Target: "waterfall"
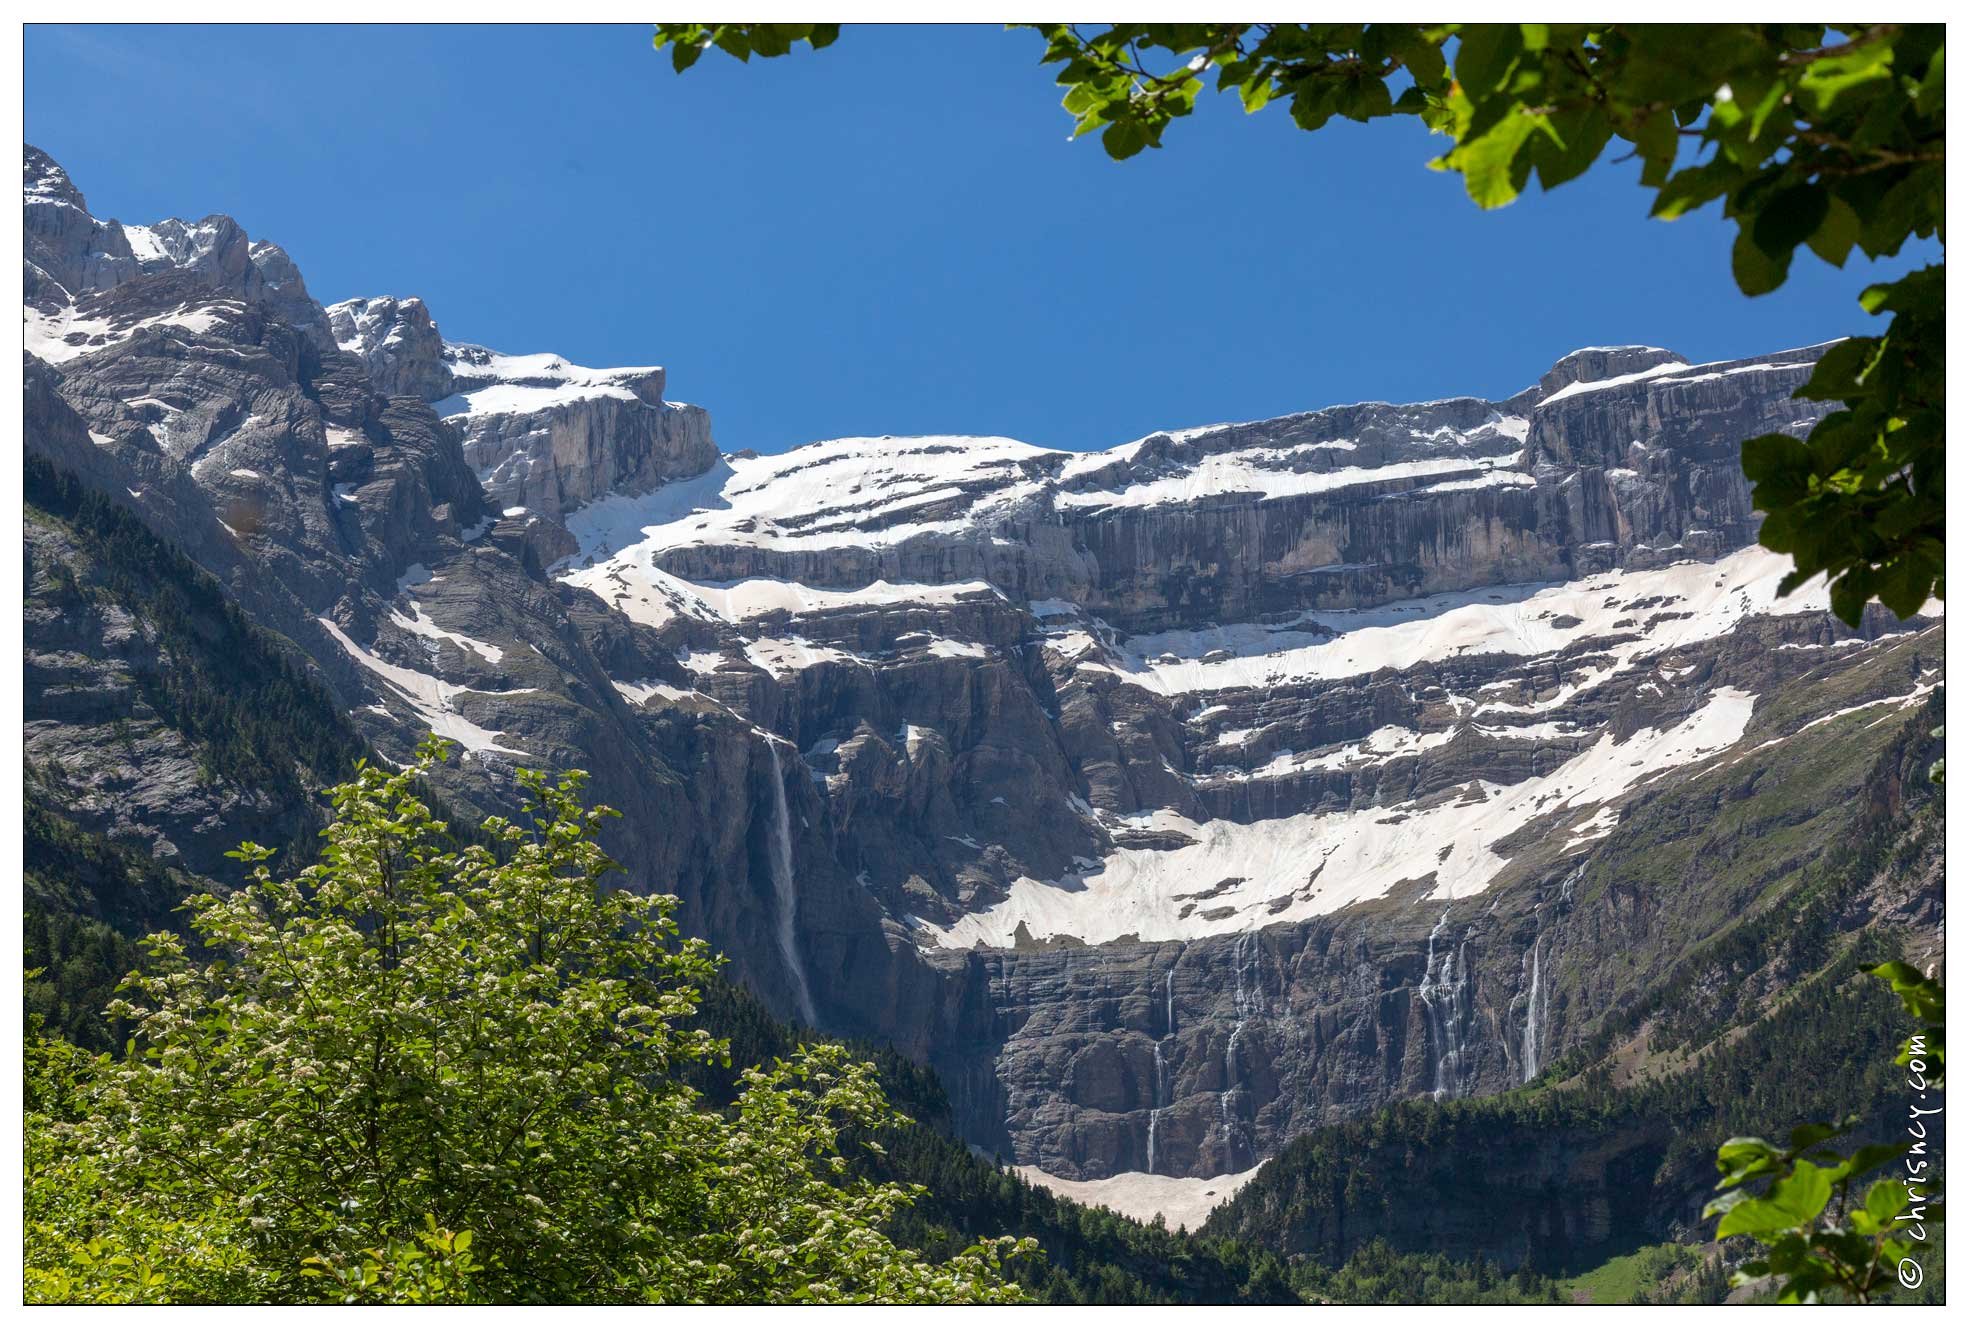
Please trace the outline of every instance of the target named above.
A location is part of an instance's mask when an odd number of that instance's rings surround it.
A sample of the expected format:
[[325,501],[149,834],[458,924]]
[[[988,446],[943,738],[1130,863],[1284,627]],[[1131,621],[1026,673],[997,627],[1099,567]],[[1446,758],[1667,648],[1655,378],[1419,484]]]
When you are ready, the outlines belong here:
[[1241,1089],[1239,1045],[1251,1017],[1264,1013],[1265,1003],[1259,973],[1258,938],[1248,932],[1234,939],[1232,950],[1233,978],[1233,1010],[1237,1018],[1226,1043],[1224,1054],[1224,1088],[1219,1094],[1220,1126],[1225,1143],[1228,1165],[1234,1170],[1241,1130],[1234,1114],[1234,1104]]
[[1561,896],[1564,901],[1570,903],[1572,899],[1572,890],[1574,886],[1582,877],[1586,869],[1586,864],[1582,863],[1565,877],[1561,883]]
[[1236,1088],[1238,1081],[1237,1046],[1251,1015],[1263,1012],[1263,996],[1257,980],[1256,938],[1249,933],[1238,936],[1233,945],[1234,992],[1233,997],[1234,1011],[1238,1018],[1225,1048],[1225,1080],[1227,1089]]
[[[1172,1104],[1173,1094],[1172,1078],[1163,1045],[1165,1039],[1157,1039],[1152,1044],[1153,1063],[1152,1106],[1148,1126],[1147,1149],[1147,1171],[1153,1174],[1157,1172],[1157,1141],[1160,1115]],[[1166,1013],[1173,1017],[1173,995]],[[1166,979],[1165,990],[1167,994],[1171,991]]]
[[1232,956],[1234,973],[1234,1011],[1243,1019],[1263,1008],[1263,995],[1258,982],[1256,947],[1257,939],[1253,934],[1245,933],[1234,939]]
[[799,952],[797,934],[797,909],[789,809],[784,787],[784,777],[777,742],[769,739],[768,746],[773,758],[773,833],[770,866],[775,900],[778,945],[786,964],[801,1019],[810,1027],[816,1024],[815,1008]]
[[1535,937],[1529,958],[1530,973],[1525,1026],[1521,1049],[1521,1058],[1524,1082],[1529,1082],[1539,1074],[1539,1038],[1545,1015],[1545,998],[1541,983],[1538,941]]
[[1152,1088],[1152,1107],[1148,1123],[1147,1142],[1147,1171],[1152,1174],[1157,1173],[1159,1119],[1165,1108],[1171,1105],[1171,1087],[1169,1070],[1162,1043],[1177,1032],[1174,997],[1174,964],[1165,973],[1164,988],[1165,1028],[1162,1036],[1152,1044],[1154,1063],[1154,1082]]
[[1438,944],[1448,929],[1450,911],[1447,906],[1429,937],[1424,977],[1416,992],[1421,1003],[1433,1062],[1432,1095],[1438,1099],[1455,1096],[1460,1090],[1465,1036],[1469,1019],[1468,980],[1464,943],[1450,944],[1438,962]]
[[1227,1171],[1236,1171],[1238,1134],[1232,1111],[1232,1101],[1237,1091],[1233,1089],[1226,1089],[1219,1095],[1220,1109],[1220,1125],[1225,1143],[1226,1157],[1225,1167]]

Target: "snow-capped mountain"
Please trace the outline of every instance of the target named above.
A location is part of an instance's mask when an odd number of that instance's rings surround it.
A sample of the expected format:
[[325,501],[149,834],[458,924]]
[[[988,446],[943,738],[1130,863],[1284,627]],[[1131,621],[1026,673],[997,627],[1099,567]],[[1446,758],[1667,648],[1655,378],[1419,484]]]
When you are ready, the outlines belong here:
[[[599,369],[446,341],[418,299],[315,304],[288,256],[221,217],[137,227],[97,219],[58,165],[27,150],[28,452],[76,475],[184,551],[328,685],[353,732],[395,761],[433,728],[465,749],[440,788],[465,813],[510,807],[514,765],[589,768],[596,798],[623,810],[610,849],[642,885],[682,895],[686,916],[781,1013],[889,1041],[937,1066],[972,1141],[1062,1177],[1240,1174],[1301,1129],[1408,1096],[1487,1093],[1524,1081],[1744,910],[1815,846],[1851,833],[1876,766],[1918,729],[1942,682],[1940,615],[1840,625],[1819,588],[1776,594],[1787,561],[1761,550],[1736,448],[1754,433],[1808,430],[1821,407],[1791,399],[1822,347],[1697,366],[1657,347],[1575,351],[1510,399],[1338,406],[1271,420],[1174,430],[1102,450],[1063,453],[997,437],[830,439],[769,457],[717,449],[706,410],[669,401],[661,368]],[[197,744],[162,714],[74,705],[144,666],[128,632],[63,609],[58,534],[31,534],[27,755],[62,767],[75,817],[197,875],[229,877],[220,849],[288,824],[257,790],[194,775]],[[141,762],[105,735],[136,721]]]

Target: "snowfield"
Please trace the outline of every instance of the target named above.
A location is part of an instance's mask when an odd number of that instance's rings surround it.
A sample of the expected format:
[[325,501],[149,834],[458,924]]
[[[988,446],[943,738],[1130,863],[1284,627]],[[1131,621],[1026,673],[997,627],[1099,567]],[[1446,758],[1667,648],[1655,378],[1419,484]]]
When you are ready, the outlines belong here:
[[74,306],[67,306],[48,314],[29,306],[23,306],[24,350],[48,363],[57,365],[124,344],[146,328],[170,328],[198,337],[228,323],[227,313],[238,314],[243,307],[231,302],[211,302],[199,305],[184,305],[172,312],[118,324],[106,318],[82,318]]
[[727,455],[703,474],[636,497],[613,495],[586,506],[567,521],[579,547],[576,565],[698,544],[745,545],[781,549],[810,549],[894,544],[920,533],[963,530],[982,511],[1002,509],[1039,492],[1036,463],[1063,455],[1003,437],[924,436],[903,438],[847,438],[814,443],[769,457]]
[[1232,494],[1256,494],[1268,499],[1435,476],[1442,476],[1445,483],[1474,487],[1487,484],[1535,484],[1530,474],[1494,468],[1493,459],[1473,458],[1422,459],[1375,466],[1350,466],[1327,470],[1294,470],[1263,464],[1280,456],[1276,448],[1207,456],[1195,466],[1176,475],[1138,483],[1119,491],[1062,493],[1057,500],[1062,507],[1141,507],[1191,503]]
[[[1789,557],[1752,546],[1713,563],[1685,562],[1650,571],[1609,573],[1569,583],[1490,587],[1356,610],[1308,612],[1285,626],[1249,624],[1130,637],[1079,667],[1104,670],[1156,693],[1179,695],[1325,679],[1344,679],[1461,655],[1543,656],[1592,637],[1627,637],[1608,649],[1613,662],[1553,700],[1528,709],[1490,702],[1479,713],[1500,714],[1547,708],[1648,656],[1723,635],[1752,615],[1824,612],[1830,603],[1822,578],[1783,598],[1777,586],[1791,566]],[[1063,627],[1054,644],[1071,656],[1086,650],[1088,634]],[[1645,608],[1627,608],[1643,600],[1659,601]]]
[[1130,937],[1143,941],[1189,939],[1326,914],[1364,900],[1399,893],[1408,901],[1457,899],[1482,892],[1508,863],[1492,847],[1537,818],[1578,809],[1574,827],[1579,842],[1612,828],[1602,806],[1659,773],[1720,753],[1743,737],[1755,699],[1741,690],[1723,688],[1680,724],[1664,730],[1642,729],[1618,743],[1610,734],[1548,775],[1505,787],[1475,780],[1441,802],[1300,815],[1245,824],[1222,820],[1198,824],[1167,810],[1111,824],[1181,832],[1195,842],[1174,850],[1118,848],[1094,868],[1052,882],[1020,877],[1005,900],[943,928],[924,924],[939,945],[950,948],[1014,946],[1021,927],[1035,939],[1072,937],[1090,945]]
[[1142,1222],[1150,1222],[1159,1214],[1170,1228],[1198,1229],[1213,1209],[1231,1198],[1259,1169],[1209,1178],[1176,1177],[1133,1171],[1087,1182],[1056,1177],[1033,1166],[1015,1165],[1012,1169],[1028,1182],[1083,1205],[1105,1207]]

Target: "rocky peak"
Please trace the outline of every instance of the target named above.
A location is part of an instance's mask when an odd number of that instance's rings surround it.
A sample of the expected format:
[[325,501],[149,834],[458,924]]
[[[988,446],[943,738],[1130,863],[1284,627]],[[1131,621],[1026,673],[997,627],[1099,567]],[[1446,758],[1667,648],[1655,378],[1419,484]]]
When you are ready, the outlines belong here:
[[298,269],[280,246],[252,241],[234,219],[217,213],[194,222],[171,218],[146,226],[96,219],[65,170],[45,153],[28,146],[24,154],[25,279],[28,303],[49,314],[143,276],[172,271],[187,273],[216,292],[266,307],[276,318],[294,327],[323,351],[333,347],[326,316],[307,291]]
[[31,145],[24,145],[24,194],[29,200],[74,207],[85,214],[88,210],[85,198],[59,163],[43,151]]
[[407,395],[434,402],[453,393],[453,377],[445,359],[445,344],[423,300],[385,296],[348,300],[326,307],[332,334],[340,348],[362,360],[376,389],[389,396]]
[[443,358],[452,378],[454,393],[472,394],[484,389],[504,389],[492,399],[502,404],[534,406],[587,397],[626,394],[650,406],[662,405],[666,374],[661,366],[594,369],[577,365],[554,353],[511,355],[473,344],[443,343]]
[[[334,343],[363,364],[375,389],[388,396],[412,396],[431,403],[461,438],[463,453],[497,509],[528,523],[555,519],[610,493],[638,494],[666,481],[701,474],[716,460],[707,414],[699,408],[664,401],[665,371],[659,366],[591,370],[552,353],[512,355],[474,344],[446,342],[422,299],[386,296],[340,301],[326,311]],[[567,536],[554,526],[560,542],[547,542],[555,558],[568,551]]]
[[[470,344],[441,343],[441,360],[434,366],[446,376],[451,393],[434,403],[438,413],[460,433],[465,457],[497,506],[555,519],[609,494],[638,495],[669,481],[703,474],[717,459],[707,413],[698,407],[664,401],[665,371],[660,367],[589,369],[552,354],[508,355]],[[389,333],[368,358],[374,376],[390,348]],[[428,339],[414,344],[418,357],[429,355]],[[421,334],[406,325],[405,338]]]
[[1669,364],[1688,364],[1687,358],[1663,348],[1635,345],[1581,348],[1563,357],[1540,378],[1539,389],[1546,398],[1574,384],[1600,381],[1632,374]]

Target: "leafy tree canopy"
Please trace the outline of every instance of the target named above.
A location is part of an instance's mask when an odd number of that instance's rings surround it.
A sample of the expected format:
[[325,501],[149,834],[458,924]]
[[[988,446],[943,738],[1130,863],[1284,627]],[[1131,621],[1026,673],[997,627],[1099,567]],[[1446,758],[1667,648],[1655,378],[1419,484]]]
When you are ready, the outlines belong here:
[[674,898],[603,887],[614,866],[593,841],[603,810],[581,806],[579,772],[555,782],[526,771],[526,823],[490,818],[485,843],[455,847],[415,789],[444,748],[434,740],[404,772],[365,767],[336,790],[320,863],[276,881],[260,845],[236,851],[253,873],[237,893],[192,900],[198,951],[171,932],[148,937],[149,962],[110,1013],[134,1031],[126,1058],[92,1060],[57,1040],[34,1039],[27,1055],[26,1297],[40,1301],[950,1302],[1022,1300],[998,1269],[1009,1242],[985,1242],[933,1263],[893,1243],[886,1227],[921,1188],[857,1177],[850,1163],[897,1121],[868,1065],[827,1044],[743,1073],[731,1111],[708,1109],[684,1073],[728,1056],[722,1041],[688,1025],[715,961],[702,942],[677,937]]
[[[1545,190],[1577,177],[1612,148],[1639,162],[1641,183],[1655,192],[1651,215],[1670,220],[1716,201],[1737,226],[1731,261],[1738,286],[1749,296],[1777,289],[1801,244],[1831,264],[1897,254],[1909,239],[1944,236],[1944,28],[1940,25],[1795,25],[1445,24],[1037,24],[1078,136],[1095,132],[1117,160],[1160,146],[1170,125],[1191,113],[1213,70],[1217,92],[1235,92],[1248,112],[1281,101],[1300,128],[1410,114],[1451,141],[1434,166],[1461,174],[1471,200],[1487,209],[1511,203],[1535,176]],[[1823,572],[1831,577],[1834,611],[1853,624],[1873,597],[1905,617],[1943,590],[1944,374],[1943,266],[1939,263],[1861,293],[1866,312],[1893,316],[1883,334],[1846,340],[1825,355],[1798,397],[1841,404],[1802,441],[1777,433],[1746,441],[1743,464],[1765,518],[1762,542],[1795,559],[1786,591]],[[713,46],[743,61],[833,43],[839,24],[659,24],[654,41],[682,72]]]

